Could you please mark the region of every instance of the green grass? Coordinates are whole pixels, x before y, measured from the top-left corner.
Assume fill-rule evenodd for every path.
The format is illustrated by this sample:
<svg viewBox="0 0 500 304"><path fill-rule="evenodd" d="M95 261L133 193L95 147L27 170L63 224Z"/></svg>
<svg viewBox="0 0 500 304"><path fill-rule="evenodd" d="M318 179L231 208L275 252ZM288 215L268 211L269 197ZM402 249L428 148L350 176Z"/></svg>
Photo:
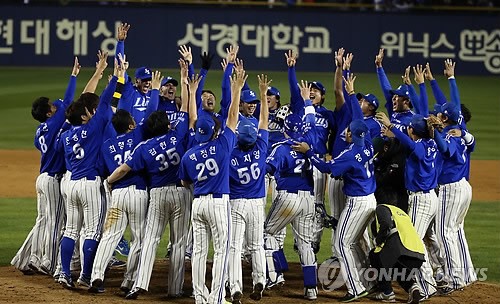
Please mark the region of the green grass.
<svg viewBox="0 0 500 304"><path fill-rule="evenodd" d="M30 110L32 101L39 96L46 96L52 99L63 97L71 67L65 68L51 68L1 67L0 72L0 106L2 110L3 117L0 123L0 149L32 149L34 132L38 123L31 118ZM495 146L500 140L499 126L500 122L497 115L500 111L498 77L490 76L481 77L477 76L465 76L457 75L457 81L460 91L461 101L471 109L473 117L468 127L475 136L477 143L476 150L472 155L473 159L500 159L500 150ZM325 106L331 109L334 107L332 78L334 73L301 73L299 65L297 79L316 80L323 82L327 89L327 98ZM356 91L375 93L383 104L382 95L375 73L369 74L359 74L356 81ZM282 98L285 102L289 99L289 93L286 72L268 72L273 81L272 85L277 87L281 90ZM220 97L221 70L210 71L204 87L213 90ZM77 92L81 92L93 71L92 69L82 69L77 86ZM254 90L258 88L256 76L258 72L249 71L249 84ZM438 81L446 95L449 96L447 80L442 77L437 77ZM388 75L395 87L400 81L400 75ZM161 71L178 78L178 71L161 69ZM105 83L104 78L96 92L101 92ZM431 94L430 85L427 92Z"/></svg>
<svg viewBox="0 0 500 304"><path fill-rule="evenodd" d="M500 235L496 232L500 231L500 223L497 219L497 216L500 212L500 202L488 203L476 202L472 202L465 224L466 233L475 268L488 268L487 275L487 280L491 282L500 282L500 270L498 266L500 263L500 258L498 254L500 250ZM0 250L0 266L8 265L10 261L20 247L33 224L36 216L36 200L31 198L27 199L12 199L0 198L0 220L3 224L3 229L0 235L0 244L2 244L2 250ZM317 256L319 264L331 255L330 242L330 229L323 236L321 250ZM290 228L288 228L287 237L285 243L285 250L287 257L290 262L299 262L298 256L293 250L293 240ZM166 249L168 241L168 228L160 243L157 253L157 257L164 257L166 253ZM128 235L126 239L131 239Z"/></svg>

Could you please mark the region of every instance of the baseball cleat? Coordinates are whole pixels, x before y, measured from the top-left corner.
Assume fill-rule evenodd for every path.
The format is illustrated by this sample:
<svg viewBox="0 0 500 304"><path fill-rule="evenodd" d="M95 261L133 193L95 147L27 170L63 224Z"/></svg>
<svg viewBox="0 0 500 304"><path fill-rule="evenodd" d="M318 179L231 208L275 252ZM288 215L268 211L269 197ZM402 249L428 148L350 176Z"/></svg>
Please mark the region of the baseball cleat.
<svg viewBox="0 0 500 304"><path fill-rule="evenodd" d="M89 293L103 293L104 291L104 284L102 280L101 279L97 279L93 281L92 282L90 287L88 290Z"/></svg>
<svg viewBox="0 0 500 304"><path fill-rule="evenodd" d="M91 287L90 277L86 277L82 275L78 278L77 283L80 287L84 287L87 288Z"/></svg>
<svg viewBox="0 0 500 304"><path fill-rule="evenodd" d="M108 267L111 268L120 268L126 266L126 262L120 260L115 257L112 257L108 264Z"/></svg>
<svg viewBox="0 0 500 304"><path fill-rule="evenodd" d="M316 300L317 298L318 291L316 287L312 288L311 287L309 288L304 288L304 298L308 300Z"/></svg>
<svg viewBox="0 0 500 304"><path fill-rule="evenodd" d="M392 303L396 302L396 297L394 292L393 291L388 294L387 294L383 292L379 292L375 294L374 299L378 300L383 302Z"/></svg>
<svg viewBox="0 0 500 304"><path fill-rule="evenodd" d="M143 290L144 289L142 289L138 287L134 287L125 297L125 299L134 299L134 300L138 298L139 294L141 294Z"/></svg>
<svg viewBox="0 0 500 304"><path fill-rule="evenodd" d="M75 286L72 280L71 276L63 273L62 272L59 276L58 283L61 285L65 288L70 290L75 288Z"/></svg>
<svg viewBox="0 0 500 304"><path fill-rule="evenodd" d="M264 288L264 285L262 283L258 283L253 286L253 291L250 295L250 298L255 301L257 301L261 300Z"/></svg>
<svg viewBox="0 0 500 304"><path fill-rule="evenodd" d="M36 272L31 269L23 269L25 270L20 270L23 274L24 275L34 275L35 273Z"/></svg>
<svg viewBox="0 0 500 304"><path fill-rule="evenodd" d="M410 289L407 303L412 304L418 304L422 299L422 295L420 294L420 290L418 286L415 283Z"/></svg>
<svg viewBox="0 0 500 304"><path fill-rule="evenodd" d="M356 301L359 299L368 295L368 292L366 291L364 291L357 295L358 296L349 293L349 292L343 297L338 300L341 302L346 303Z"/></svg>
<svg viewBox="0 0 500 304"><path fill-rule="evenodd" d="M232 298L231 296L232 300L231 303L234 304L241 304L242 293L240 291L236 291L232 296Z"/></svg>
<svg viewBox="0 0 500 304"><path fill-rule="evenodd" d="M39 268L39 272L42 274L47 275L51 275L52 272L51 271L48 267L42 264Z"/></svg>

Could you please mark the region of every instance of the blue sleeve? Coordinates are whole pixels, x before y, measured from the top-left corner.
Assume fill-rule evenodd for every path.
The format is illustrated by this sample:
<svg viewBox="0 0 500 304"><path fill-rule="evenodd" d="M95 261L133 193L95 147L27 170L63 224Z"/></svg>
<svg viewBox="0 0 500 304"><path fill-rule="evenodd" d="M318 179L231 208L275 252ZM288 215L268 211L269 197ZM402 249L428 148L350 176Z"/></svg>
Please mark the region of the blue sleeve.
<svg viewBox="0 0 500 304"><path fill-rule="evenodd" d="M377 74L379 81L379 83L383 92L386 102L385 106L387 110L389 118L392 114L392 93L391 95L390 91L392 88L383 68L381 67L377 67Z"/></svg>
<svg viewBox="0 0 500 304"><path fill-rule="evenodd" d="M274 175L275 169L271 164L267 163L266 164L266 173L268 173L272 175Z"/></svg>
<svg viewBox="0 0 500 304"><path fill-rule="evenodd" d="M312 149L311 149L307 151L305 155L310 159L313 166L317 168L320 172L325 173L331 173L331 170L329 164L317 157L315 155Z"/></svg>
<svg viewBox="0 0 500 304"><path fill-rule="evenodd" d="M289 87L291 95L291 97L290 108L292 112L298 114L302 113L304 106L304 101L301 95L300 94L300 90L297 84L298 82L296 77L295 68L294 66L288 68L288 75Z"/></svg>
<svg viewBox="0 0 500 304"><path fill-rule="evenodd" d="M153 89L152 91L151 89L150 99L145 111L144 120L146 120L153 112L157 111L159 103L159 90L157 89Z"/></svg>
<svg viewBox="0 0 500 304"><path fill-rule="evenodd" d="M434 132L434 139L437 145L439 151L446 156L449 156L449 149L448 145L441 135L437 129L435 129Z"/></svg>
<svg viewBox="0 0 500 304"><path fill-rule="evenodd" d="M395 136L401 143L404 146L408 148L409 148L410 151L413 151L415 148L415 142L407 135L398 129L396 128L392 128L391 130Z"/></svg>
<svg viewBox="0 0 500 304"><path fill-rule="evenodd" d="M200 76L202 76L202 77L199 83L196 93L196 103L197 109L201 109L202 107L202 97L201 99L203 88L204 90L204 85L208 71L208 70L202 68L200 71Z"/></svg>
<svg viewBox="0 0 500 304"><path fill-rule="evenodd" d="M63 103L65 107L68 107L71 103L73 101L76 87L76 76L70 76L70 79L64 96Z"/></svg>
<svg viewBox="0 0 500 304"><path fill-rule="evenodd" d="M188 116L190 115L186 112L178 112L178 114L177 118L178 122L175 127L175 130L177 134L177 139L180 140L184 139L188 133L189 125L189 121Z"/></svg>
<svg viewBox="0 0 500 304"><path fill-rule="evenodd" d="M194 69L194 65L191 63L190 65L189 63L188 70L188 77L190 80L195 73Z"/></svg>
<svg viewBox="0 0 500 304"><path fill-rule="evenodd" d="M449 80L450 94L450 98L452 103L460 110L460 98L458 89L455 78L450 78Z"/></svg>
<svg viewBox="0 0 500 304"><path fill-rule="evenodd" d="M421 108L420 101L421 103L419 96L418 96L414 87L411 83L410 85L407 85L411 102L414 108L414 112L418 114L422 114L423 115L421 112Z"/></svg>
<svg viewBox="0 0 500 304"><path fill-rule="evenodd" d="M424 117L428 117L429 115L428 96L426 90L425 82L421 84L419 84L420 94L420 100L419 104L420 110L420 114L424 116Z"/></svg>
<svg viewBox="0 0 500 304"><path fill-rule="evenodd" d="M437 103L441 105L447 102L447 100L445 96L441 90L436 80L435 79L430 81L431 88L435 99Z"/></svg>
<svg viewBox="0 0 500 304"><path fill-rule="evenodd" d="M93 118L88 123L97 124L101 127L101 131L104 132L105 125L109 119L109 114L110 104L114 93L116 88L117 78L116 76L113 76L107 87L104 90L100 97L100 100L96 110L96 113Z"/></svg>
<svg viewBox="0 0 500 304"><path fill-rule="evenodd" d="M228 110L231 103L231 91L230 78L234 65L233 63L228 63L225 70L223 74L222 82L222 86L221 107L221 112L226 114L226 115L222 115L223 117L227 117L227 114Z"/></svg>
<svg viewBox="0 0 500 304"><path fill-rule="evenodd" d="M348 103L347 101L346 104L350 104L351 111L352 115L352 120L360 119L364 119L364 117L360 106L355 94L350 94L352 95L346 95L348 99Z"/></svg>
<svg viewBox="0 0 500 304"><path fill-rule="evenodd" d="M119 41L118 39L116 46L115 55L115 59L119 61L118 56L118 54L121 54L123 58L125 56L124 49L124 41ZM126 81L130 78L129 77L127 73L126 73L124 77Z"/></svg>
<svg viewBox="0 0 500 304"><path fill-rule="evenodd" d="M317 144L317 136L315 124L316 122L315 113L310 113L305 116L304 121L303 131L304 135L303 135L306 140L306 142L314 148ZM307 106L312 106L312 101L308 98L305 102L306 107Z"/></svg>
<svg viewBox="0 0 500 304"><path fill-rule="evenodd" d="M131 99L134 89L134 88L131 81L127 81L124 85L123 88L122 95L118 103L117 109L123 109L131 113L132 109L133 102Z"/></svg>

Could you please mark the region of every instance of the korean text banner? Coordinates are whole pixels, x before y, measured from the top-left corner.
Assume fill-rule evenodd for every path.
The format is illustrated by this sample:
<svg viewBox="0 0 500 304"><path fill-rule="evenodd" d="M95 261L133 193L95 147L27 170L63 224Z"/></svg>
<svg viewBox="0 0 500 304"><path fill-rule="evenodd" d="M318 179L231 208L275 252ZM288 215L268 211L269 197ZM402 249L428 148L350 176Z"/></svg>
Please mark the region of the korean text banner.
<svg viewBox="0 0 500 304"><path fill-rule="evenodd" d="M239 56L243 59L248 70L286 70L284 53L290 49L300 53L299 66L302 71L334 71L333 53L341 46L356 56L353 69L359 72L374 72L374 56L382 46L385 50L384 68L389 72L402 72L407 65L430 63L434 65L441 64L447 57L459 62L462 74L490 75L500 73L500 17L496 15L454 15L385 13L282 10L227 8L176 7L134 8L123 6L84 7L16 7L2 6L0 13L0 65L25 66L69 66L73 56L78 56L84 66L93 66L98 48L114 54L116 26L123 21L132 24L125 46L125 52L132 67L145 66L164 68L177 68L178 45L187 44L193 48L194 63L199 66L198 55L202 50L209 50L225 58L225 49L229 44L237 43L241 46Z"/></svg>

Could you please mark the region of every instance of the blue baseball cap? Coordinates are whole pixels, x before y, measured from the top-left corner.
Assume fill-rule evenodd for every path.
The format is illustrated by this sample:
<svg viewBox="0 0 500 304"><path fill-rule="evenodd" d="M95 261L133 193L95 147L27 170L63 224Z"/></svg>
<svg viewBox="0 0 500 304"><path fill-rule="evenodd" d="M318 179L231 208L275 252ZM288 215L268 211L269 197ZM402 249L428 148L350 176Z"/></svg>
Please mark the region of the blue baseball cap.
<svg viewBox="0 0 500 304"><path fill-rule="evenodd" d="M349 126L349 130L351 131L352 139L353 143L358 146L364 146L364 140L367 133L368 135L368 128L364 122L364 121L360 119L356 119L351 122Z"/></svg>
<svg viewBox="0 0 500 304"><path fill-rule="evenodd" d="M276 96L277 99L281 98L280 97L280 91L275 87L269 86L267 92L266 91L267 96L272 96L272 95Z"/></svg>
<svg viewBox="0 0 500 304"><path fill-rule="evenodd" d="M357 93L356 96L358 100L364 99L370 103L370 104L374 106L375 110L377 110L379 105L379 102L375 95L371 94L367 94L365 95L361 93Z"/></svg>
<svg viewBox="0 0 500 304"><path fill-rule="evenodd" d="M209 141L212 136L214 132L215 126L215 122L211 116L206 115L199 118L196 123L195 130L195 138L197 142L201 143Z"/></svg>
<svg viewBox="0 0 500 304"><path fill-rule="evenodd" d="M237 133L238 140L239 144L244 145L252 145L256 142L257 138L257 130L253 124L245 118L246 121L242 121L238 124Z"/></svg>
<svg viewBox="0 0 500 304"><path fill-rule="evenodd" d="M147 67L139 67L135 72L135 78L138 79L143 80L147 79L151 79L152 78L152 74L151 69L150 69Z"/></svg>
<svg viewBox="0 0 500 304"><path fill-rule="evenodd" d="M161 86L165 86L166 84L170 83L174 85L176 88L178 85L178 81L172 77L171 76L167 76L169 77L164 78L161 83Z"/></svg>
<svg viewBox="0 0 500 304"><path fill-rule="evenodd" d="M320 90L322 96L323 95L326 93L326 89L321 82L317 81L314 81L310 83L312 88L318 88L316 89Z"/></svg>
<svg viewBox="0 0 500 304"><path fill-rule="evenodd" d="M287 115L285 119L284 124L285 133L290 137L296 139L300 137L301 137L302 133L301 131L302 127L302 118L297 114L292 113L292 114Z"/></svg>
<svg viewBox="0 0 500 304"><path fill-rule="evenodd" d="M447 102L441 106L441 113L445 115L451 120L455 122L458 122L460 115L460 109L455 105L449 102Z"/></svg>
<svg viewBox="0 0 500 304"><path fill-rule="evenodd" d="M427 125L427 122L424 116L419 114L415 114L412 118L409 125L413 130L414 133L420 137L424 138L428 138L429 137Z"/></svg>
<svg viewBox="0 0 500 304"><path fill-rule="evenodd" d="M437 102L434 106L434 111L432 111L432 114L437 115L437 114L442 112L442 106L441 104L437 104Z"/></svg>
<svg viewBox="0 0 500 304"><path fill-rule="evenodd" d="M256 94L253 90L243 90L241 93L240 99L244 102L249 103L256 103L260 102Z"/></svg>
<svg viewBox="0 0 500 304"><path fill-rule="evenodd" d="M393 95L397 95L403 97L410 98L408 88L406 85L401 85L395 90L390 90L390 93Z"/></svg>

